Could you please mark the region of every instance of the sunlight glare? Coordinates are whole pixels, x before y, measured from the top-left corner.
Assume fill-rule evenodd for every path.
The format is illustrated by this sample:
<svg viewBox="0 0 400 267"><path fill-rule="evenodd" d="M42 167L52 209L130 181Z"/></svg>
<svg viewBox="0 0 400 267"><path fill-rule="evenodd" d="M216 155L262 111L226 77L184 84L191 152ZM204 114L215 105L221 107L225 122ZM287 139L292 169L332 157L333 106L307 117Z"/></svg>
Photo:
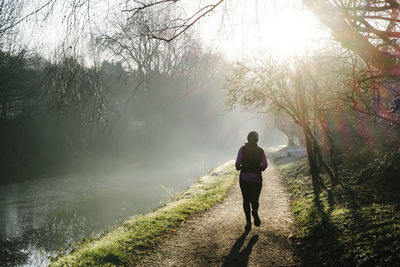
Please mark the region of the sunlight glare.
<svg viewBox="0 0 400 267"><path fill-rule="evenodd" d="M295 54L302 54L306 50L316 48L319 40L327 36L327 32L323 30L319 21L310 11L302 7L301 1L282 1L274 5L262 3L255 1L248 1L240 3L226 13L228 15L218 22L216 18L207 19L202 25L202 36L205 43L214 47L219 47L230 59L240 59L255 55L262 51L269 51L279 58L283 58Z"/></svg>

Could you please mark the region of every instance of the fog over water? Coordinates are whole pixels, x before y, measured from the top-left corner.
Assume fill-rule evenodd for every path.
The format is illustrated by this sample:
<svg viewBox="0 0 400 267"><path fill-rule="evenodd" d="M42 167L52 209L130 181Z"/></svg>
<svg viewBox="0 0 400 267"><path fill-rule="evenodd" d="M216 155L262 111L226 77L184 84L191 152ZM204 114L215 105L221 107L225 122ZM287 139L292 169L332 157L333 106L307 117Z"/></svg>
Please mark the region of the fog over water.
<svg viewBox="0 0 400 267"><path fill-rule="evenodd" d="M285 138L265 116L236 110L227 112L224 101L223 79L210 79L205 83L199 83L191 88L160 82L153 84L152 91L139 91L133 100L126 105L122 105L129 88L129 82L111 81L109 72L105 72L106 82L115 84L107 88L120 88L117 94L110 94L109 110L106 114L108 122L103 126L97 125L93 132L83 131L73 110L61 119L53 120L51 124L43 125L44 118L49 119L49 113L34 123L31 129L31 140L37 148L34 172L26 166L18 170L25 174L0 185L0 214L1 264L33 266L47 263L49 256L77 241L101 232L128 217L149 212L166 201L176 192L186 189L199 177L218 165L235 158L239 148L246 140L247 132L254 130L259 132L261 147L265 148L287 142ZM37 133L37 129L42 127L48 130ZM116 68L111 63L108 68Z"/></svg>
<svg viewBox="0 0 400 267"><path fill-rule="evenodd" d="M28 265L34 265L43 260L47 262L46 256L74 242L95 233L99 232L121 220L136 214L149 212L164 202L175 192L186 189L198 177L217 165L235 157L237 150L243 142L248 131L254 129L259 129L261 144L272 145L267 139L266 129L262 129L262 121L254 119L254 115L243 116L238 113L234 115L224 115L236 121L229 129L219 128L215 132L226 131L227 142L217 147L211 147L206 143L201 147L192 147L189 141L191 137L187 137L187 143L181 143L182 147L169 146L168 142L155 153L148 155L140 161L120 160L106 157L87 160L84 165L88 166L85 171L73 172L0 186L0 232L2 239L2 245L7 246L10 255L20 259ZM236 124L237 130L233 129Z"/></svg>

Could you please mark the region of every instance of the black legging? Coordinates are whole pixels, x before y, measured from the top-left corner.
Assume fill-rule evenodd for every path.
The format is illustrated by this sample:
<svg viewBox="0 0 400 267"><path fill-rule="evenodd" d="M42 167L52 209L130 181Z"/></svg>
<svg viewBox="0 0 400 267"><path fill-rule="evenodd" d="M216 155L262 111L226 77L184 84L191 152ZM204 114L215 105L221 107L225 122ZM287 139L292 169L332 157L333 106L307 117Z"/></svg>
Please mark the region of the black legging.
<svg viewBox="0 0 400 267"><path fill-rule="evenodd" d="M258 211L259 203L259 198L262 186L262 183L254 182L250 182L240 179L240 188L242 193L243 199L243 207L247 221L251 221L250 212L250 202L253 211L256 212Z"/></svg>

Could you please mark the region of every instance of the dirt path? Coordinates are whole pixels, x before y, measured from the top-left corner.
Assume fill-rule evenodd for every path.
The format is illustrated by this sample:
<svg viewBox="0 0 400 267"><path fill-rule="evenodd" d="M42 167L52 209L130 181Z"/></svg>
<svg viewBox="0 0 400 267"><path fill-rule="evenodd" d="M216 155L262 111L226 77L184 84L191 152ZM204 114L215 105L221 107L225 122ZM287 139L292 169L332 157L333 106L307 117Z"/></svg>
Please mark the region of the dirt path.
<svg viewBox="0 0 400 267"><path fill-rule="evenodd" d="M160 244L158 248L152 254L145 257L138 266L290 266L297 265L290 243L289 238L293 229L293 218L289 209L288 196L281 184L278 172L274 166L269 166L263 177L263 186L260 198L260 206L259 213L262 223L258 228L253 226L250 232L244 232L245 219L242 207L242 199L238 182L232 187L225 200L208 211L195 216L184 222L178 230Z"/></svg>

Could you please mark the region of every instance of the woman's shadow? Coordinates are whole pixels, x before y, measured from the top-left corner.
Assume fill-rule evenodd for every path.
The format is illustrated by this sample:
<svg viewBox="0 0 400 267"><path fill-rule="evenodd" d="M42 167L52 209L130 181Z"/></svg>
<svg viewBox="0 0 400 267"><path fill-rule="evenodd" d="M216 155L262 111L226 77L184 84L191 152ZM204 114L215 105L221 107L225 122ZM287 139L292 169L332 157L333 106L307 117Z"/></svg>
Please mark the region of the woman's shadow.
<svg viewBox="0 0 400 267"><path fill-rule="evenodd" d="M250 231L251 230L245 230L241 236L237 239L235 243L231 249L229 254L225 259L223 265L224 267L233 266L247 266L248 262L249 256L253 247L257 241L259 237L258 235L253 235L249 241L246 247L241 251L240 250L246 238Z"/></svg>

